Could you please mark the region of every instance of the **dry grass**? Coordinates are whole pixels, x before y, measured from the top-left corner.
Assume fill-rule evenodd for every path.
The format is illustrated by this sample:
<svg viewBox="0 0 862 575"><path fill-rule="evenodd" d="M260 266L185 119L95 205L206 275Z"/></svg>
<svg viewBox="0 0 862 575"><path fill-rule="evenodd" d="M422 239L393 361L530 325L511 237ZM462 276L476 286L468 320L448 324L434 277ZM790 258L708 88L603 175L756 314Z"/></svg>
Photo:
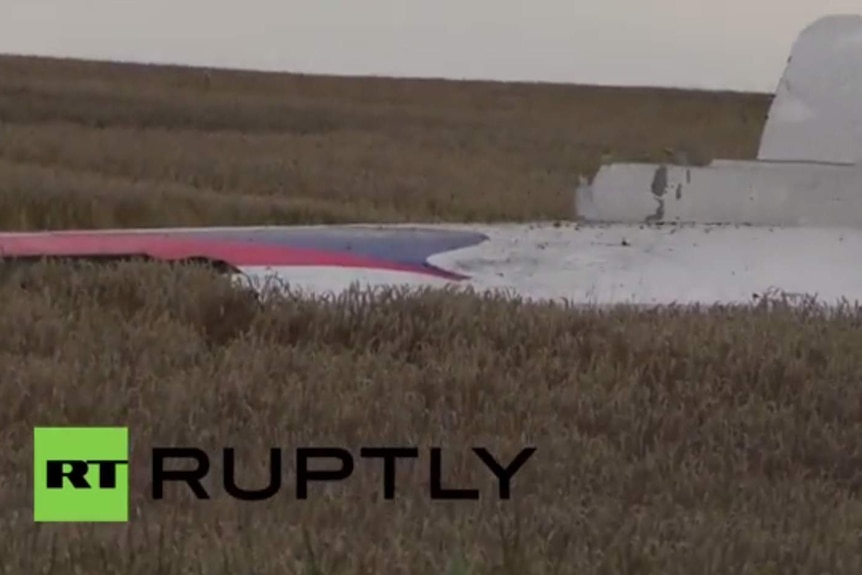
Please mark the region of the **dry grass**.
<svg viewBox="0 0 862 575"><path fill-rule="evenodd" d="M404 573L412 575L489 574L855 574L860 572L862 387L862 312L848 309L829 322L816 309L646 313L581 311L441 293L406 298L395 293L374 299L359 292L329 304L284 296L261 308L222 281L194 268L177 273L143 266L73 272L55 266L7 275L0 289L0 371L3 456L0 554L9 573L201 573L221 575ZM266 449L273 446L409 444L442 445L452 450L446 473L451 484L492 490L495 484L468 457L468 446L483 444L508 457L528 443L539 449L514 482L514 500L444 503L426 499L427 458L403 467L396 501L380 501L380 470L360 463L351 479L332 488L312 487L310 500L295 501L291 486L267 504L238 504L222 496L203 503L176 489L162 502L147 501L148 481L142 459L150 446L192 443L211 449L234 444L242 453L244 485L262 485ZM30 428L42 424L129 424L132 429L136 518L126 526L49 525L34 529L29 503Z"/></svg>
<svg viewBox="0 0 862 575"><path fill-rule="evenodd" d="M571 198L579 174L591 175L604 157L653 160L671 149L696 145L705 154L733 158L753 156L769 99L765 95L696 93L665 90L404 80L362 80L214 71L208 76L200 70L98 64L0 57L0 228L183 225L239 223L325 223L351 221L523 220L570 218Z"/></svg>
<svg viewBox="0 0 862 575"><path fill-rule="evenodd" d="M855 574L862 572L862 451L858 440L862 426L862 312L848 309L827 320L816 308L655 312L576 310L443 293L418 296L353 294L338 302L307 301L288 295L260 304L206 271L129 264L118 268L0 267L0 440L5 447L0 463L0 572L15 575L91 573L245 575L405 573L411 575L680 574ZM590 174L604 156L650 159L696 140L709 156L752 156L767 100L764 96L575 87L320 78L202 71L0 58L0 227L10 229L180 224L566 218L578 173ZM248 485L261 478L260 458L270 446L403 444L442 445L453 451L446 475L456 485L494 486L466 456L470 445L486 444L506 455L533 443L539 450L516 479L511 502L439 503L424 497L426 459L404 469L396 501L379 501L380 471L360 463L352 479L296 502L290 489L268 504L239 504L221 497L203 503L175 490L164 503L149 502L142 458L151 445L240 446ZM130 425L133 433L134 520L126 526L33 525L30 499L31 427L46 424Z"/></svg>

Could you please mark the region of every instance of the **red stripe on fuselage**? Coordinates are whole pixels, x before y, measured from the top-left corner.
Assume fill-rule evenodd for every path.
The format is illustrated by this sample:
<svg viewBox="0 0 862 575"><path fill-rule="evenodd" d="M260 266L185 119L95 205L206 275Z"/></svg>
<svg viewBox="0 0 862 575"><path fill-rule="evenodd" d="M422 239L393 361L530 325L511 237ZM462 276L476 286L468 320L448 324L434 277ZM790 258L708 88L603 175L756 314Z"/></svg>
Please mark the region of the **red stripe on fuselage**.
<svg viewBox="0 0 862 575"><path fill-rule="evenodd" d="M226 262L234 267L253 266L319 266L376 269L417 273L452 279L461 279L460 275L440 270L352 255L348 253L324 251L247 242L205 241L187 238L175 238L145 234L96 234L63 233L59 234L0 234L0 257L76 257L145 255L158 260L181 260L191 258L204 258Z"/></svg>

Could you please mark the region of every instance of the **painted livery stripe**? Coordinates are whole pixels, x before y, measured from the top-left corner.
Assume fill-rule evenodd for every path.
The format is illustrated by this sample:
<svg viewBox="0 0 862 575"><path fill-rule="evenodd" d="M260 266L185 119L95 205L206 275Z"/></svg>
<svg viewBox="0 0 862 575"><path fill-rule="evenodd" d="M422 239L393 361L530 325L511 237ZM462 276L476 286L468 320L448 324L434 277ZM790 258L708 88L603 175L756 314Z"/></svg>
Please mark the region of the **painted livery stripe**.
<svg viewBox="0 0 862 575"><path fill-rule="evenodd" d="M252 266L314 266L377 269L424 274L452 280L465 279L463 275L436 268L427 264L402 263L344 252L295 247L248 241L228 241L221 239L194 239L171 234L96 234L76 233L54 234L46 233L38 234L0 234L0 256L11 257L63 257L122 256L143 255L160 260L178 260L190 258L204 258L225 262L235 267Z"/></svg>

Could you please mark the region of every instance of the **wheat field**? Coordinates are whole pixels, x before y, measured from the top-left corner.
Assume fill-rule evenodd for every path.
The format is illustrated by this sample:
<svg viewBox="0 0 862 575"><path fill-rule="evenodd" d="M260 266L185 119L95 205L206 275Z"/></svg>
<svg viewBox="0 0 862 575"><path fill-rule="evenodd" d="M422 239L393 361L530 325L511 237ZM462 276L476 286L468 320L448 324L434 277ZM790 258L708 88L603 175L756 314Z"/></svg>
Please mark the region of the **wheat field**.
<svg viewBox="0 0 862 575"><path fill-rule="evenodd" d="M335 301L310 300L286 293L260 302L209 269L134 263L98 266L54 262L26 268L0 265L0 437L3 443L0 500L0 564L5 574L357 575L375 573L415 575L686 574L856 574L862 572L862 452L858 440L862 426L862 312L849 306L828 316L814 303L799 309L767 301L757 308L668 308L651 312L585 309L466 294L350 293ZM523 221L570 218L573 185L607 159L657 159L682 148L727 158L752 157L769 100L765 95L469 82L334 78L0 57L0 227L7 230L225 224L441 221ZM427 498L428 457L399 467L397 498L381 500L381 467L362 463L344 483L312 486L309 500L297 500L289 486L265 504L232 501L211 481L212 500L199 501L180 488L153 502L148 495L147 453L158 445L236 446L245 485L262 485L269 447L398 445L443 446L447 483L479 487L489 498L447 503ZM126 525L34 524L31 503L32 427L41 425L128 425L131 430L132 520ZM526 444L538 449L512 483L512 500L497 501L494 482L468 452L478 444L510 457Z"/></svg>

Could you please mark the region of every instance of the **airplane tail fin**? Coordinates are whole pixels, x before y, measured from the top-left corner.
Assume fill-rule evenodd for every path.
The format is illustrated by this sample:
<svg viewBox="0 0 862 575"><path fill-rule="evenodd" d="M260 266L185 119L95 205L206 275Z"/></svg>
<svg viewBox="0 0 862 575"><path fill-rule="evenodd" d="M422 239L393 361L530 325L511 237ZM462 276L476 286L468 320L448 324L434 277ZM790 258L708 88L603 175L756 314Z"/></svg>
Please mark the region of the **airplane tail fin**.
<svg viewBox="0 0 862 575"><path fill-rule="evenodd" d="M789 59L776 91L762 135L758 155L758 160L779 161L800 161L856 164L862 160L862 15L832 15L817 20L802 31L793 45Z"/></svg>

